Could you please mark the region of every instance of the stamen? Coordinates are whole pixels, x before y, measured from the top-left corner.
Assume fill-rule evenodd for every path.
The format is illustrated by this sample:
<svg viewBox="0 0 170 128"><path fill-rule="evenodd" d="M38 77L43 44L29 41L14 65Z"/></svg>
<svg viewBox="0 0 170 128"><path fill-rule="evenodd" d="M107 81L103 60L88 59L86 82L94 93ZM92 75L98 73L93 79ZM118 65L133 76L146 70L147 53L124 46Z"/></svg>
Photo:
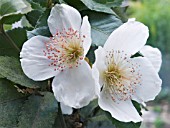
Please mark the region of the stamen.
<svg viewBox="0 0 170 128"><path fill-rule="evenodd" d="M64 29L61 32L57 31L56 34L51 37L49 42L45 42L45 50L43 50L44 56L45 56L49 59L50 63L49 66L54 66L54 71L59 70L59 71L63 71L66 68L78 67L80 63L79 61L83 59L84 50L83 47L83 40L82 40L80 35L78 31L76 31L71 28L67 29L69 30ZM85 38L85 36L82 37Z"/></svg>
<svg viewBox="0 0 170 128"><path fill-rule="evenodd" d="M141 81L141 76L139 68L141 66L136 63L136 64L133 63L130 57L126 56L128 55L123 52L125 51L113 50L112 51L108 51L106 57L107 70L103 72L103 77L105 81L104 88L107 94L109 92L111 95L112 100L116 102L116 98L118 100L126 100L131 99L132 95L135 93L135 89L137 85L140 85Z"/></svg>

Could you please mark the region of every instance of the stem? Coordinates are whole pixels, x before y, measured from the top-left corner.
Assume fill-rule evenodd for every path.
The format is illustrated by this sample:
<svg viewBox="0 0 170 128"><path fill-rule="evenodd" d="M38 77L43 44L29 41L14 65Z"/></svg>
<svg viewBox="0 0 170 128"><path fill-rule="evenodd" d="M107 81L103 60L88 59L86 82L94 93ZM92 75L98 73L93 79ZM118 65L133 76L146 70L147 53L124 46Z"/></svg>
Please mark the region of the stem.
<svg viewBox="0 0 170 128"><path fill-rule="evenodd" d="M3 24L0 24L0 34L2 34L9 44L18 52L20 52L20 49L18 47L7 33L4 31Z"/></svg>
<svg viewBox="0 0 170 128"><path fill-rule="evenodd" d="M59 120L60 118L62 128L67 128L64 117L63 116L60 104L58 101L58 110Z"/></svg>

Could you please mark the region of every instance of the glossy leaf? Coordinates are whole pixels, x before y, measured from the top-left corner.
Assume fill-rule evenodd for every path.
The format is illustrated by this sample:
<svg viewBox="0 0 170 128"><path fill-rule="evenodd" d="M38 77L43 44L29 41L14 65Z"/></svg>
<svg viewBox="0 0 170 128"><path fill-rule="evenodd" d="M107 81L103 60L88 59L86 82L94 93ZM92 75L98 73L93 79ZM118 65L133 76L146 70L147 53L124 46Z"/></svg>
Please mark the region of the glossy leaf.
<svg viewBox="0 0 170 128"><path fill-rule="evenodd" d="M90 10L94 10L95 11L107 13L111 14L115 14L113 10L109 7L108 7L105 5L97 2L93 0L81 0Z"/></svg>
<svg viewBox="0 0 170 128"><path fill-rule="evenodd" d="M34 36L40 35L48 37L52 36L51 35L51 34L48 27L44 26L45 27L40 27L35 29L31 31L28 31L27 33L28 39L29 39Z"/></svg>
<svg viewBox="0 0 170 128"><path fill-rule="evenodd" d="M97 46L103 46L105 42L109 36L113 31L114 30L122 24L122 21L116 17L117 16L107 14L94 12L90 11L85 11L84 10L83 15L88 15L90 23L91 23L92 33L92 38L93 44L95 44Z"/></svg>
<svg viewBox="0 0 170 128"><path fill-rule="evenodd" d="M42 13L43 12L38 10L34 10L32 11L27 14L26 13L26 17L30 24L31 24L34 28L38 20Z"/></svg>
<svg viewBox="0 0 170 128"><path fill-rule="evenodd" d="M20 61L13 57L8 57L0 56L0 75L15 83L26 87L33 88L37 88L42 87L47 85L47 82L46 81L42 82L36 82L28 78L23 72L21 68Z"/></svg>
<svg viewBox="0 0 170 128"><path fill-rule="evenodd" d="M19 113L23 103L26 98L26 96L18 92L17 91L16 89L11 82L4 79L0 79L0 114L1 112L0 117L0 126L6 128L13 128L17 126Z"/></svg>
<svg viewBox="0 0 170 128"><path fill-rule="evenodd" d="M14 47L11 46L10 44L11 44L9 39L3 34L5 33L0 33L0 56L5 55L9 56L13 56L17 58L19 58L19 53L16 52L14 48ZM26 31L22 28L15 28L17 29L13 29L6 32L8 35L17 46L20 50L23 44L27 39Z"/></svg>
<svg viewBox="0 0 170 128"><path fill-rule="evenodd" d="M22 108L19 118L18 128L52 128L53 124L54 126L56 115L57 117L57 109L58 107L56 99L55 99L53 94L49 92L45 93L44 92L44 96L37 96L33 95L29 97L27 101L26 100Z"/></svg>
<svg viewBox="0 0 170 128"><path fill-rule="evenodd" d="M30 9L32 9L30 4L25 0L16 0L18 1L10 0L1 0L0 5L1 9L0 7L0 21L1 25L3 23L11 23L18 20L18 17L19 15L24 14L30 11L32 10ZM11 20L11 22L7 21L10 19L13 19L14 17L15 19L16 20ZM15 17L13 16L14 14L15 16ZM17 18L15 18L16 16ZM13 17L10 17L11 16Z"/></svg>

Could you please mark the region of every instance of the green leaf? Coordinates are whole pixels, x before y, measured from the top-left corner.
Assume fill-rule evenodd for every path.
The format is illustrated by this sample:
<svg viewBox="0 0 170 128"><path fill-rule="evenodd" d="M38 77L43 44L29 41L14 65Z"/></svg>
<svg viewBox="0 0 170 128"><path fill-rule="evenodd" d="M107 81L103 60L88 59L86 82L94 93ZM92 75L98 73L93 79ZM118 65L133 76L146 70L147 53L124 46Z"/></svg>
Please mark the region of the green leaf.
<svg viewBox="0 0 170 128"><path fill-rule="evenodd" d="M107 0L106 3L107 6L110 7L119 7L122 3L124 0Z"/></svg>
<svg viewBox="0 0 170 128"><path fill-rule="evenodd" d="M89 62L93 64L95 61L95 56L94 51L99 47L97 46L93 44L92 44L89 51L88 52L86 56L87 56L87 58L91 61Z"/></svg>
<svg viewBox="0 0 170 128"><path fill-rule="evenodd" d="M48 26L47 21L48 18L50 14L51 9L46 9L42 14L38 20L36 26L35 27L37 28L45 26Z"/></svg>
<svg viewBox="0 0 170 128"><path fill-rule="evenodd" d="M90 104L80 109L80 114L85 120L87 118L92 114L96 107L98 107L98 101L96 100L94 100L90 102Z"/></svg>
<svg viewBox="0 0 170 128"><path fill-rule="evenodd" d="M18 120L19 112L22 106L24 99L25 101L26 96L18 92L17 91L15 87L14 87L12 83L4 79L0 79L0 114L1 112L0 117L0 126L6 128L13 128L17 126Z"/></svg>
<svg viewBox="0 0 170 128"><path fill-rule="evenodd" d="M106 4L107 0L94 0L97 2L102 4Z"/></svg>
<svg viewBox="0 0 170 128"><path fill-rule="evenodd" d="M27 33L28 39L29 39L35 36L40 35L48 37L52 36L51 35L51 34L48 27L46 26L42 26L44 27L40 27L35 29L31 31L28 31Z"/></svg>
<svg viewBox="0 0 170 128"><path fill-rule="evenodd" d="M40 5L40 3L33 2L32 0L27 0L31 5L32 9L36 10L43 11L46 9Z"/></svg>
<svg viewBox="0 0 170 128"><path fill-rule="evenodd" d="M97 110L92 117L88 118L87 119L87 125L86 123L87 128L115 128L115 127L110 120L109 120L104 111L99 108Z"/></svg>
<svg viewBox="0 0 170 128"><path fill-rule="evenodd" d="M10 44L10 40L8 40L8 38L3 34L5 33L0 33L0 43L1 41L0 50L0 56L4 55L13 56L18 58L19 56L19 55L15 50ZM23 44L27 39L26 33L25 29L21 28L18 28L14 29L7 31L7 33L9 36L18 47L21 48Z"/></svg>
<svg viewBox="0 0 170 128"><path fill-rule="evenodd" d="M21 14L14 14L12 15L7 16L3 17L0 21L0 24L3 23L7 24L11 24L20 20L23 15Z"/></svg>
<svg viewBox="0 0 170 128"><path fill-rule="evenodd" d="M27 13L27 12L31 11L31 5L25 0L16 0L18 1L10 0L1 0L0 5L1 9L0 7L0 24L4 23L11 23L18 20L20 15L23 14ZM11 21L10 22L7 20L10 20L11 18ZM15 20L13 19L14 17L15 19ZM15 14L15 18L14 16Z"/></svg>
<svg viewBox="0 0 170 128"><path fill-rule="evenodd" d="M65 2L70 5L74 7L75 8L80 11L89 9L83 4L84 3L80 0L60 0L60 3L65 3ZM76 3L76 4L75 5L75 3Z"/></svg>
<svg viewBox="0 0 170 128"><path fill-rule="evenodd" d="M21 68L20 62L15 58L13 57L8 57L0 56L0 75L17 84L27 87L32 88L36 88L48 85L46 81L42 82L36 82L28 78L23 72Z"/></svg>
<svg viewBox="0 0 170 128"><path fill-rule="evenodd" d="M85 11L84 10L83 15L88 15L92 30L92 40L94 45L99 46L103 46L105 42L111 33L122 24L122 21L114 16L114 15L107 14L94 12L90 11Z"/></svg>
<svg viewBox="0 0 170 128"><path fill-rule="evenodd" d="M112 9L104 4L99 3L93 0L80 0L91 10L95 10L93 11L108 13L108 14L112 14L116 15Z"/></svg>
<svg viewBox="0 0 170 128"><path fill-rule="evenodd" d="M45 96L36 96L34 95L30 96L23 106L23 107L20 114L19 119L18 128L52 128L53 124L55 123L55 119L57 115L57 114L58 107L56 99L55 99L53 94L49 92L48 92L43 95Z"/></svg>
<svg viewBox="0 0 170 128"><path fill-rule="evenodd" d="M4 76L0 75L0 78L4 78Z"/></svg>
<svg viewBox="0 0 170 128"><path fill-rule="evenodd" d="M47 7L47 1L49 0L32 0L33 2L38 3L43 7Z"/></svg>
<svg viewBox="0 0 170 128"><path fill-rule="evenodd" d="M32 11L27 14L26 13L26 17L30 24L31 24L34 28L38 20L42 13L43 12L38 10L34 10Z"/></svg>

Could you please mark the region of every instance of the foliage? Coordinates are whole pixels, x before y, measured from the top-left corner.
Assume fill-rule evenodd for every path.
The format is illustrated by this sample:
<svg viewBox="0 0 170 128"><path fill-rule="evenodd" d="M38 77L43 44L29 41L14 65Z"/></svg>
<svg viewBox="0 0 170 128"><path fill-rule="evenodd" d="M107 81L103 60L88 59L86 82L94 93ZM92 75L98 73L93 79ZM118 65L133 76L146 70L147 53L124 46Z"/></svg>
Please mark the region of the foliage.
<svg viewBox="0 0 170 128"><path fill-rule="evenodd" d="M170 31L169 27L170 29L170 22L166 22L170 20L170 7L169 9L170 0L141 0L143 1L132 2L128 11L128 15L129 13L130 17L134 17L138 20L142 22L147 25L150 29L150 37L148 41L148 44L150 44L159 48L165 53L169 53L170 49L169 40L170 42L170 34L169 36Z"/></svg>
<svg viewBox="0 0 170 128"><path fill-rule="evenodd" d="M91 24L92 30L92 35L93 43L89 52L87 56L91 63L93 63L95 59L94 56L94 50L99 46L103 46L110 33L118 27L123 23L122 18L123 14L120 6L123 0L54 0L16 0L18 1L10 0L1 0L0 5L0 74L0 125L1 127L38 128L52 128L56 127L59 128L63 128L64 118L67 122L67 116L63 117L61 113L61 109L54 97L55 96L51 93L50 80L42 82L36 82L26 77L21 68L19 54L20 51L24 42L34 36L39 35L50 37L51 35L47 24L47 20L50 13L52 7L57 3L65 3L70 5L74 7L79 10L82 16L87 15ZM131 122L129 123L123 123L118 121L111 117L109 113L104 111L99 108L96 99L87 106L79 110L75 110L76 116L79 116L79 122L82 122L85 127L89 128L93 127L104 128L124 128L128 127L135 128L139 128L140 123L136 124ZM12 29L12 23L21 20L26 26L21 27ZM118 14L113 9L117 7L122 14ZM135 107L140 111L139 104L135 103ZM71 116L68 116L69 119L72 119ZM69 125L68 128L71 126L73 125Z"/></svg>

